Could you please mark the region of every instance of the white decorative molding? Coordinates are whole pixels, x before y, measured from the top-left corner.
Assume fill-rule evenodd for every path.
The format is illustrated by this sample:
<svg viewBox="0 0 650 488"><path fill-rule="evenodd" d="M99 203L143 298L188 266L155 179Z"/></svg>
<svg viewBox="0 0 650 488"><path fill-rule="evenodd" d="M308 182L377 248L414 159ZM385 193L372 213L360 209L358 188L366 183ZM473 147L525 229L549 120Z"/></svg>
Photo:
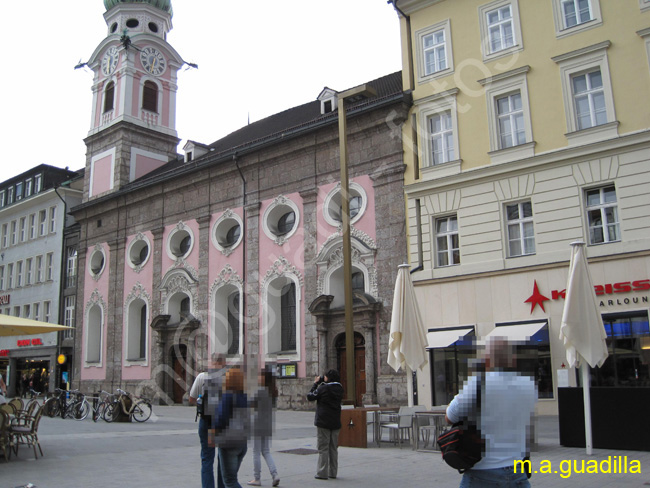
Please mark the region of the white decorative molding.
<svg viewBox="0 0 650 488"><path fill-rule="evenodd" d="M105 315L107 309L107 305L100 293L98 289L95 289L92 293L85 307L85 314L87 315L91 307L95 305L99 305L102 309L102 314Z"/></svg>
<svg viewBox="0 0 650 488"><path fill-rule="evenodd" d="M126 318L128 311L128 307L133 300L137 299L141 299L146 302L148 309L153 302L151 295L147 291L145 287L138 281L133 287L131 291L127 296L124 302L123 313Z"/></svg>
<svg viewBox="0 0 650 488"><path fill-rule="evenodd" d="M233 268L230 264L226 264L213 283L210 289L210 297L213 297L217 289L224 285L229 284L235 285L239 288L243 288L243 280Z"/></svg>
<svg viewBox="0 0 650 488"><path fill-rule="evenodd" d="M266 284L276 278L284 275L289 274L293 275L297 277L300 284L300 286L304 286L304 279L302 275L299 270L288 261L284 256L280 256L274 263L271 268L267 271L263 281Z"/></svg>

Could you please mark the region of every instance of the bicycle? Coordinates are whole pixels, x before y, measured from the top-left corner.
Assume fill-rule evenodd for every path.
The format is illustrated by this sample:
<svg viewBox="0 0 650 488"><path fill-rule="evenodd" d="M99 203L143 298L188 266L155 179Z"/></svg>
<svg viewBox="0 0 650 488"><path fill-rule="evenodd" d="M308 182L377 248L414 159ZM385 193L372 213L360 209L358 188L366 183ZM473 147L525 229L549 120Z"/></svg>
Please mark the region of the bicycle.
<svg viewBox="0 0 650 488"><path fill-rule="evenodd" d="M66 404L65 413L64 417L67 416L76 420L84 420L86 419L91 409L90 405L84 394L78 390L70 390L70 397Z"/></svg>
<svg viewBox="0 0 650 488"><path fill-rule="evenodd" d="M65 400L64 395L67 392L57 387L51 397L48 393L46 396L43 405L44 410L43 411L45 415L52 418L58 415L62 412L62 408Z"/></svg>
<svg viewBox="0 0 650 488"><path fill-rule="evenodd" d="M152 413L152 406L151 401L145 398L135 396L121 389L117 389L118 394L114 401L107 406L104 413L104 420L111 422L115 421L121 413L139 422L144 422L150 418Z"/></svg>
<svg viewBox="0 0 650 488"><path fill-rule="evenodd" d="M93 413L92 418L95 423L100 418L105 420L105 414L107 407L115 400L115 395L105 391L101 390L98 397L93 397L93 405L91 408Z"/></svg>

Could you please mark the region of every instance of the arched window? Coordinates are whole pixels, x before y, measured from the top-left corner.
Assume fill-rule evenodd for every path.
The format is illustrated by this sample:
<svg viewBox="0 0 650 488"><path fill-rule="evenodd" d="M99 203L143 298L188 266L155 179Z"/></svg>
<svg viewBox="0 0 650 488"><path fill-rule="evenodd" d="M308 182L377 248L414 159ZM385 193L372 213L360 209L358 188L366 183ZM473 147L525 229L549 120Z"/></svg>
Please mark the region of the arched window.
<svg viewBox="0 0 650 488"><path fill-rule="evenodd" d="M145 302L141 299L136 299L129 306L128 314L127 335L127 360L132 361L142 360L146 359L147 331L147 307Z"/></svg>
<svg viewBox="0 0 650 488"><path fill-rule="evenodd" d="M101 307L96 304L89 309L87 320L88 320L86 332L87 333L86 344L86 363L101 363L102 355L103 318L103 313Z"/></svg>
<svg viewBox="0 0 650 488"><path fill-rule="evenodd" d="M228 354L232 355L235 354L239 354L240 321L239 312L239 302L240 298L238 290L228 296Z"/></svg>
<svg viewBox="0 0 650 488"><path fill-rule="evenodd" d="M149 111L153 112L157 112L158 91L158 87L155 82L149 81L145 81L143 89L143 99L142 108Z"/></svg>
<svg viewBox="0 0 650 488"><path fill-rule="evenodd" d="M114 104L115 86L114 82L110 81L106 86L104 94L104 113L112 111L114 108Z"/></svg>
<svg viewBox="0 0 650 488"><path fill-rule="evenodd" d="M281 351L296 351L296 299L295 284L292 282L282 287L281 298Z"/></svg>

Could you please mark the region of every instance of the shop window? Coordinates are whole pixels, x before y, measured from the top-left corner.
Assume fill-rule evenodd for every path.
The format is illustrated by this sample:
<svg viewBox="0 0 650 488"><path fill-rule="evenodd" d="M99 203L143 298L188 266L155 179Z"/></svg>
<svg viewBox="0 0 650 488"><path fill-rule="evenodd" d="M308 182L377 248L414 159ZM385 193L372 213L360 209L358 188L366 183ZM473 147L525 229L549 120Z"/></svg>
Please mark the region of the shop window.
<svg viewBox="0 0 650 488"><path fill-rule="evenodd" d="M474 326L457 327L434 329L429 329L427 334L430 371L431 377L431 396L432 405L447 405L459 391L467 377L472 373L472 369L477 353Z"/></svg>
<svg viewBox="0 0 650 488"><path fill-rule="evenodd" d="M591 385L603 387L650 387L650 331L647 311L603 314L603 322L607 336L607 344L609 356L601 367L591 368Z"/></svg>
<svg viewBox="0 0 650 488"><path fill-rule="evenodd" d="M485 337L504 337L514 344L517 356L516 367L517 371L524 375L530 376L534 378L538 388L538 398L543 399L549 399L554 397L553 389L552 370L549 335L548 321L528 321L512 323L497 323L495 328Z"/></svg>

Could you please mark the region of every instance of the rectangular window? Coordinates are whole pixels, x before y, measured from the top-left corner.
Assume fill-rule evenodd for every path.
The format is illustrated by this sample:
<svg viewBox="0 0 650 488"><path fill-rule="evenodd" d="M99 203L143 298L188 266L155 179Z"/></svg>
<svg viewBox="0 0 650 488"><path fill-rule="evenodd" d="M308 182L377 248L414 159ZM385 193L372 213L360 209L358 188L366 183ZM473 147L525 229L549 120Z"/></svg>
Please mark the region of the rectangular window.
<svg viewBox="0 0 650 488"><path fill-rule="evenodd" d="M424 57L424 72L425 76L447 69L447 57L446 50L445 30L442 29L422 37L422 46Z"/></svg>
<svg viewBox="0 0 650 488"><path fill-rule="evenodd" d="M22 199L23 197L23 182L18 182L16 185L16 201L18 201Z"/></svg>
<svg viewBox="0 0 650 488"><path fill-rule="evenodd" d="M33 258L27 258L25 262L25 270L26 278L25 283L26 285L30 285L32 284L33 276Z"/></svg>
<svg viewBox="0 0 650 488"><path fill-rule="evenodd" d="M33 315L33 319L38 321L39 319L40 321L40 304L39 302L35 302L32 307Z"/></svg>
<svg viewBox="0 0 650 488"><path fill-rule="evenodd" d="M44 303L43 301L44 315L44 321L50 323L51 321L51 301L45 301Z"/></svg>
<svg viewBox="0 0 650 488"><path fill-rule="evenodd" d="M53 264L54 262L53 257L53 253L47 253L46 258L46 279L49 281L53 280Z"/></svg>
<svg viewBox="0 0 650 488"><path fill-rule="evenodd" d="M44 236L46 234L47 230L47 211L42 209L39 213L39 234L40 236Z"/></svg>
<svg viewBox="0 0 650 488"><path fill-rule="evenodd" d="M12 221L11 224L11 246L16 245L17 241L17 221Z"/></svg>
<svg viewBox="0 0 650 488"><path fill-rule="evenodd" d="M15 190L13 186L12 186L8 188L8 191L7 204L12 204L14 201L14 194Z"/></svg>
<svg viewBox="0 0 650 488"><path fill-rule="evenodd" d="M29 238L31 239L35 239L36 237L36 214L31 214L29 217Z"/></svg>
<svg viewBox="0 0 650 488"><path fill-rule="evenodd" d="M16 287L22 287L23 285L23 261L18 261L16 264Z"/></svg>
<svg viewBox="0 0 650 488"><path fill-rule="evenodd" d="M562 9L564 24L564 28L569 28L592 20L591 9L589 0L562 0Z"/></svg>
<svg viewBox="0 0 650 488"><path fill-rule="evenodd" d="M607 123L607 113L603 83L601 70L591 72L572 76L572 86L576 117L577 127L580 130L596 126Z"/></svg>
<svg viewBox="0 0 650 488"><path fill-rule="evenodd" d="M504 149L526 143L526 132L524 122L524 115L521 94L518 92L512 94L500 97L495 100L498 120L498 125L500 149Z"/></svg>
<svg viewBox="0 0 650 488"><path fill-rule="evenodd" d="M40 255L36 257L36 267L35 274L36 282L40 284L43 280L43 257L44 256Z"/></svg>
<svg viewBox="0 0 650 488"><path fill-rule="evenodd" d="M13 289L13 284L14 276L13 278L14 270L14 265L15 264L11 263L7 265L7 289Z"/></svg>
<svg viewBox="0 0 650 488"><path fill-rule="evenodd" d="M650 362L648 362L648 349L650 349L650 331L647 311L628 312L607 314L603 314L603 322L607 336L608 357L600 368L591 368L591 385L602 387L646 387L650 382Z"/></svg>
<svg viewBox="0 0 650 488"><path fill-rule="evenodd" d="M5 190L1 190L3 191L0 191L0 208L4 207L6 204L6 195Z"/></svg>
<svg viewBox="0 0 650 488"><path fill-rule="evenodd" d="M35 176L35 180L34 193L39 193L42 189L42 174L41 176L40 174Z"/></svg>
<svg viewBox="0 0 650 488"><path fill-rule="evenodd" d="M27 237L26 221L26 217L22 217L19 222L20 222L20 242L25 242Z"/></svg>
<svg viewBox="0 0 650 488"><path fill-rule="evenodd" d="M33 180L34 179L30 178L26 180L25 185L25 197L28 197L32 195L33 191Z"/></svg>
<svg viewBox="0 0 650 488"><path fill-rule="evenodd" d="M0 266L0 291L4 291L5 279L5 266Z"/></svg>
<svg viewBox="0 0 650 488"><path fill-rule="evenodd" d="M74 295L70 295L65 297L64 304L64 325L70 327L75 327L75 304L76 300ZM72 338L72 331L64 331L64 338Z"/></svg>
<svg viewBox="0 0 650 488"><path fill-rule="evenodd" d="M459 237L457 219L456 215L451 217L440 218L435 220L436 238L437 266L442 267L460 264Z"/></svg>
<svg viewBox="0 0 650 488"><path fill-rule="evenodd" d="M436 165L445 163L454 160L454 138L451 111L445 111L428 117L428 123L429 135L431 143L431 151L433 164Z"/></svg>
<svg viewBox="0 0 650 488"><path fill-rule="evenodd" d="M20 314L21 310L20 306L15 306L14 309L14 316L16 317L20 317Z"/></svg>
<svg viewBox="0 0 650 488"><path fill-rule="evenodd" d="M586 190L586 209L588 217L589 237L590 244L599 244L620 241L620 232L617 205L616 191L614 185L588 190Z"/></svg>
<svg viewBox="0 0 650 488"><path fill-rule="evenodd" d="M506 205L506 211L509 255L511 257L533 254L535 253L535 246L532 205L533 204L529 201L519 203Z"/></svg>
<svg viewBox="0 0 650 488"><path fill-rule="evenodd" d="M31 317L31 305L28 304L23 306L23 313L22 317L25 318L30 319Z"/></svg>
<svg viewBox="0 0 650 488"><path fill-rule="evenodd" d="M50 221L50 225L49 232L53 234L56 230L56 207L54 206L50 207L49 211Z"/></svg>
<svg viewBox="0 0 650 488"><path fill-rule="evenodd" d="M512 14L512 10L510 5L505 6L491 11L486 12L486 19L488 28L490 53L494 53L508 48L514 46L515 42Z"/></svg>
<svg viewBox="0 0 650 488"><path fill-rule="evenodd" d="M8 247L8 234L9 236L8 228L8 224L6 223L2 225L2 247L4 248Z"/></svg>
<svg viewBox="0 0 650 488"><path fill-rule="evenodd" d="M67 251L66 276L66 287L72 287L76 285L76 279L77 257L77 249L73 247L69 247Z"/></svg>

